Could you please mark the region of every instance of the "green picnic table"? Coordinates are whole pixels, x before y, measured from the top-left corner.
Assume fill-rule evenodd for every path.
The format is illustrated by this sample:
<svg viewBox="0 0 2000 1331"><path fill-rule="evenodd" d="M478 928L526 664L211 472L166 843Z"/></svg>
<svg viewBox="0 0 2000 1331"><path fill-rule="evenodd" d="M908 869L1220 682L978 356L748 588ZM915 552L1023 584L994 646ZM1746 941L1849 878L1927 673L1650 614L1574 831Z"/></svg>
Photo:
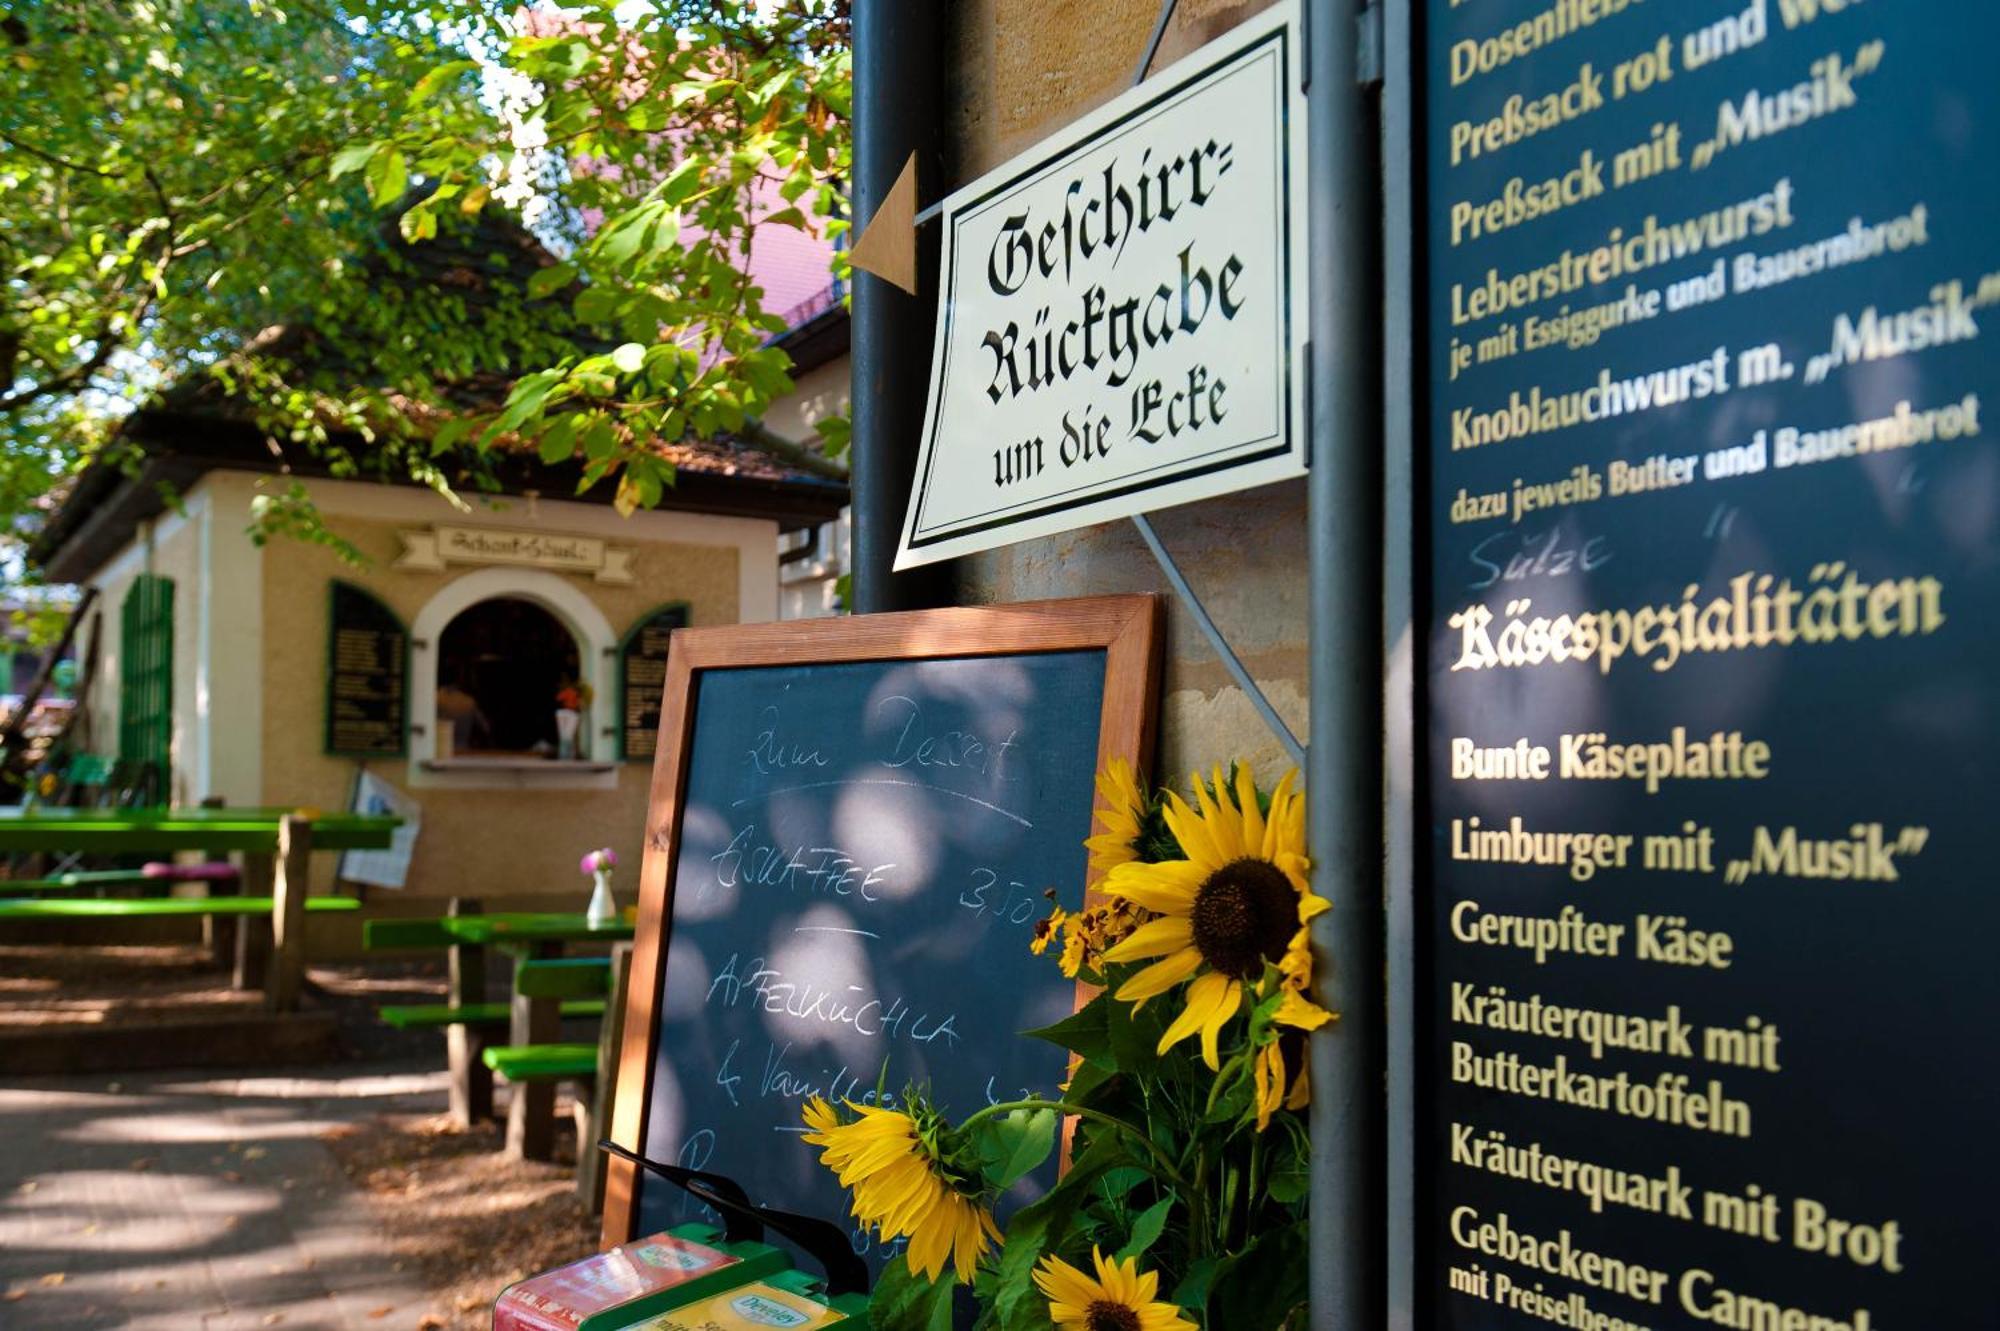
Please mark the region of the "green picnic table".
<svg viewBox="0 0 2000 1331"><path fill-rule="evenodd" d="M386 849L401 820L394 817L280 808L88 809L0 806L0 853L169 854L188 850L240 856L242 895L131 901L12 899L0 880L0 923L37 919L106 919L195 916L211 921L242 921L241 929L215 931L215 945L232 944L237 987L264 987L273 1010L295 1010L304 981L304 913L355 909L359 905L342 898L307 898L312 850Z"/></svg>
<svg viewBox="0 0 2000 1331"><path fill-rule="evenodd" d="M490 1015L484 1002L484 949L499 949L521 963L557 959L570 944L630 942L636 926L625 918L593 928L582 912L478 913L473 903L459 903L453 914L433 920L371 920L364 928L365 946L371 949L442 945L450 948L448 1005L383 1013L395 1025L399 1016L425 1014L422 1023L448 1026L453 1115L467 1120L490 1113L492 1101L489 1060L485 1059L478 1029ZM558 1077L517 1078L509 1104L506 1141L509 1154L544 1161L553 1155ZM581 1015L588 1000L571 993L523 993L516 985L507 1009L509 1047L524 1049L558 1044L564 1015Z"/></svg>
<svg viewBox="0 0 2000 1331"><path fill-rule="evenodd" d="M278 851L280 826L287 817L305 821L314 850L387 849L401 820L390 816L277 808L196 807L153 810L60 808L0 806L0 853L168 853L188 850L273 855Z"/></svg>

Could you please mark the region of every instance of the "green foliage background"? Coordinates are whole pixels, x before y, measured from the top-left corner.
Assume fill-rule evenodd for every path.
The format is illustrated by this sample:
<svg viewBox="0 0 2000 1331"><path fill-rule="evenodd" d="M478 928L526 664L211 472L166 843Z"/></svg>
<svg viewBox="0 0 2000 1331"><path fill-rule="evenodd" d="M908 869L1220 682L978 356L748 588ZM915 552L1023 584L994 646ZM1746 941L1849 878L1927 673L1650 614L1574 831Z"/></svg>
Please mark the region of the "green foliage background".
<svg viewBox="0 0 2000 1331"><path fill-rule="evenodd" d="M36 0L7 7L0 31L0 530L30 534L60 481L114 444L121 414L169 386L209 377L289 455L312 456L340 474L388 470L444 490L480 482L491 449L516 448L551 464L582 458L586 485L613 481L621 509L657 503L673 472L652 441L745 427L790 386L786 357L764 343L779 326L740 263L761 227L837 227L850 112L845 6L836 0L792 0L765 16L740 1L569 4L562 22L510 0ZM472 302L451 287L401 279L431 244L476 245L495 221L520 222L525 210L561 260ZM316 535L316 518L300 490L274 491L257 516L266 534ZM272 338L277 327L311 330L309 340Z"/></svg>

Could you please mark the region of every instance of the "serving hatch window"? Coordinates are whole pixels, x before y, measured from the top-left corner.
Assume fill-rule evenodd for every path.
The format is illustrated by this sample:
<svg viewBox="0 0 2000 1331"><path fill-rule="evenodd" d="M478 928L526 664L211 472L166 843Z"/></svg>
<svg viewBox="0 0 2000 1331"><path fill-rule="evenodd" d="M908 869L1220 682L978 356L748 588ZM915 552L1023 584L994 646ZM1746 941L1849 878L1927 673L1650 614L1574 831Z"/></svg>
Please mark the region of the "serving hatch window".
<svg viewBox="0 0 2000 1331"><path fill-rule="evenodd" d="M575 700L581 662L580 642L562 621L534 601L515 597L499 597L478 602L453 617L440 635L437 671L437 723L455 753L495 756L551 756L559 749L557 710Z"/></svg>

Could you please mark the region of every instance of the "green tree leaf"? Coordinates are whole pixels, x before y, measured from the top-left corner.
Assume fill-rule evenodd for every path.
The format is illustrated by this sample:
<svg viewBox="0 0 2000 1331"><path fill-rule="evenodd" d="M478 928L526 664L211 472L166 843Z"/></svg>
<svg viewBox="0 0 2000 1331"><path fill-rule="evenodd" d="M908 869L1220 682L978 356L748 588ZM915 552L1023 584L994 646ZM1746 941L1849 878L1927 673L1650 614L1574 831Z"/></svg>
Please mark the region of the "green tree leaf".
<svg viewBox="0 0 2000 1331"><path fill-rule="evenodd" d="M543 299L559 291L576 279L576 268L572 263L560 262L540 269L530 276L526 284L527 295L531 299Z"/></svg>
<svg viewBox="0 0 2000 1331"><path fill-rule="evenodd" d="M556 465L569 459L573 454L577 418L573 415L565 414L550 421L542 432L538 441L538 454L542 462L549 465Z"/></svg>
<svg viewBox="0 0 2000 1331"><path fill-rule="evenodd" d="M377 208L385 207L401 198L407 189L409 178L406 158L399 149L391 148L375 153L369 160L363 177L370 198Z"/></svg>
<svg viewBox="0 0 2000 1331"><path fill-rule="evenodd" d="M333 155L330 168L330 179L336 179L364 168L377 151L378 145L371 142L347 146Z"/></svg>

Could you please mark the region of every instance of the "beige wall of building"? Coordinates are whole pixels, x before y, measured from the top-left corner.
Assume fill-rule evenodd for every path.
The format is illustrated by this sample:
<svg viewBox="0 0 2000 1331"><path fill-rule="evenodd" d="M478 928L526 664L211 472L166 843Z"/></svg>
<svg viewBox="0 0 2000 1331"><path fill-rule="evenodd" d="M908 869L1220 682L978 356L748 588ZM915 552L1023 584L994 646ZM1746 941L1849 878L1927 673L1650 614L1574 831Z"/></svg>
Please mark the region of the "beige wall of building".
<svg viewBox="0 0 2000 1331"><path fill-rule="evenodd" d="M359 763L323 753L330 586L336 579L362 586L395 611L416 638L466 596L513 594L544 602L578 634L581 667L597 692L585 730L590 757L615 760L618 711L616 660L609 652L641 617L667 603L686 602L694 626L752 622L777 617L777 529L772 521L646 511L624 520L605 506L546 500L479 503L469 515L429 491L331 480L308 483L328 529L367 556L357 568L332 547L285 539L260 548L247 535L252 503L275 481L247 473L214 472L189 490L182 512L155 523L150 542L136 541L107 565L99 580L106 630L101 675L93 696L93 748L116 752L119 606L135 575L147 568L175 580L174 803L191 803L216 794L235 804L346 808ZM406 890L370 889L370 899L435 913L437 898L472 894L504 906L582 902L588 890L575 865L583 851L609 844L629 867L624 884L636 884L651 762L619 762L607 773L524 764L514 771L431 771L423 763L435 755L434 724L409 738L409 758L370 760L368 770L419 800L424 820ZM596 537L630 553L631 583L600 582L583 573L454 563L439 571L397 569L401 532L439 524ZM419 694L435 684L422 644L412 643L411 723L427 716ZM315 886L330 888L336 857L316 855Z"/></svg>
<svg viewBox="0 0 2000 1331"><path fill-rule="evenodd" d="M928 197L973 179L1127 88L1159 12L1154 0L969 0L955 7L946 84L955 94L948 133L957 176ZM1121 522L1004 548L959 561L960 599L973 603L1150 590L1168 596L1169 618L1160 735L1160 774L1179 780L1195 767L1244 757L1267 782L1288 766L1282 750L1176 600L1132 525ZM1153 514L1154 525L1221 629L1279 712L1303 739L1307 722L1307 597L1304 482L1291 482ZM1157 70L1266 7L1268 1L1182 0L1160 47Z"/></svg>
<svg viewBox="0 0 2000 1331"><path fill-rule="evenodd" d="M850 362L847 355L842 356L797 375L795 391L772 403L763 418L763 424L791 442L810 445L817 441L817 423L830 415L848 413L851 402Z"/></svg>

